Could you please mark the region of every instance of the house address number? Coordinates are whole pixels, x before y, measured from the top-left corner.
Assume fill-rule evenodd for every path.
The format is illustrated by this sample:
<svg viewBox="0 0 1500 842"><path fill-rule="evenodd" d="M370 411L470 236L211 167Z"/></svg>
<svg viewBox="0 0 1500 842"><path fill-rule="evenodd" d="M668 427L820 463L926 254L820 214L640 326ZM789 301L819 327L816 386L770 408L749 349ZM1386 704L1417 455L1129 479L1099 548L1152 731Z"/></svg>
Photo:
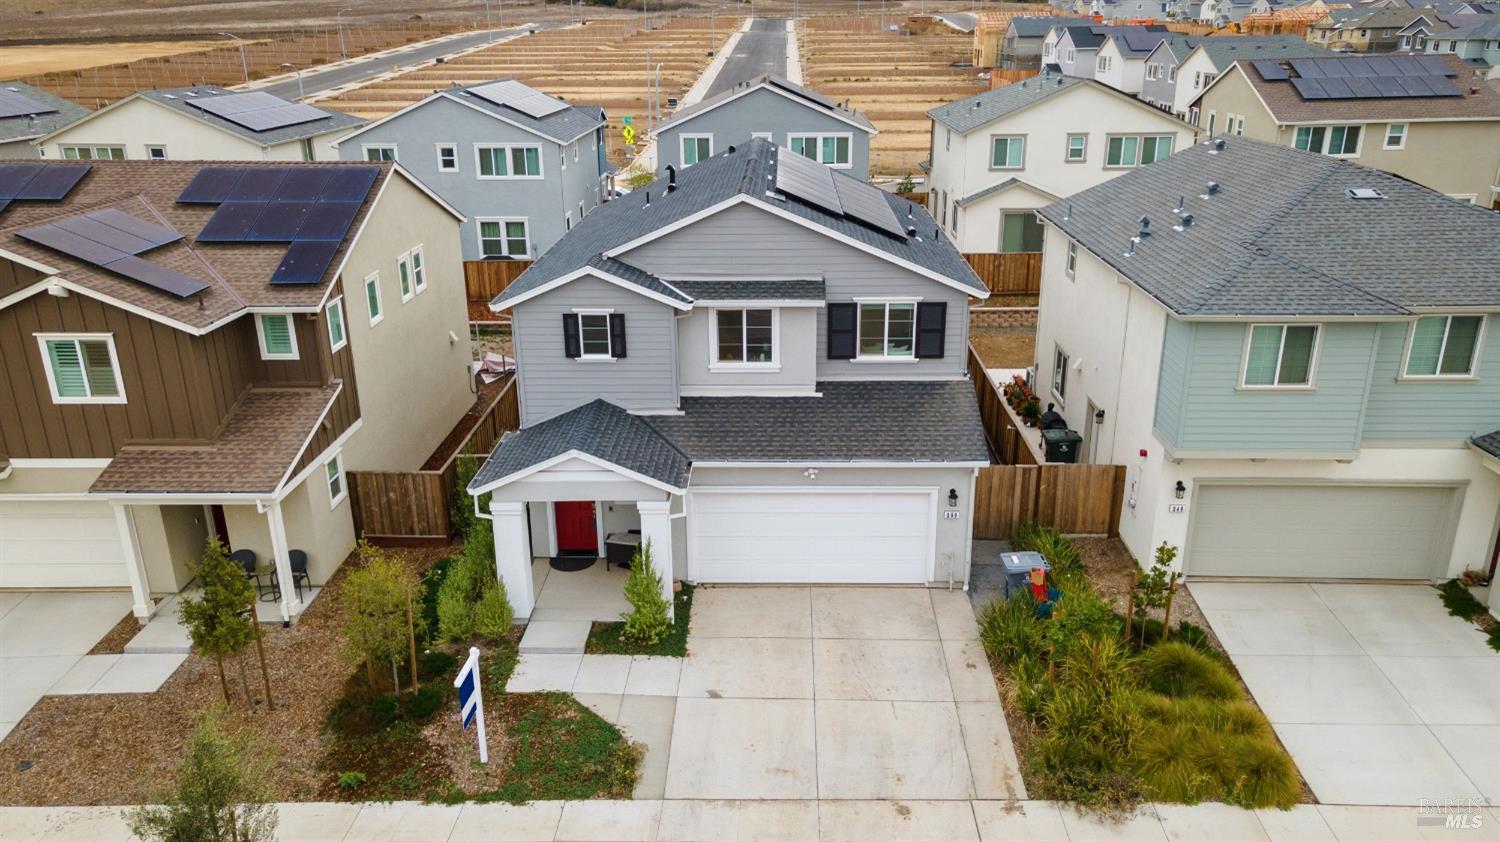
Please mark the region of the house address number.
<svg viewBox="0 0 1500 842"><path fill-rule="evenodd" d="M1171 503L1168 507L1168 514L1181 514L1185 512L1186 508L1186 503Z"/></svg>
<svg viewBox="0 0 1500 842"><path fill-rule="evenodd" d="M960 512L955 510L945 510L943 514L944 519L958 519L960 515Z"/></svg>

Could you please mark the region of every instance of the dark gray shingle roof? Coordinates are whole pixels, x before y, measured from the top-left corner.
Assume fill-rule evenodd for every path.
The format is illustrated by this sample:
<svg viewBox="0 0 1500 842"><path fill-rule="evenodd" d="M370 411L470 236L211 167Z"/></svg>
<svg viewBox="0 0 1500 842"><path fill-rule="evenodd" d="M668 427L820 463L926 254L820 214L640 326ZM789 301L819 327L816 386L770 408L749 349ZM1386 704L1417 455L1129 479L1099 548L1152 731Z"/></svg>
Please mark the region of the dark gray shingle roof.
<svg viewBox="0 0 1500 842"><path fill-rule="evenodd" d="M860 111L841 105L809 88L772 74L762 74L692 105L679 108L666 120L653 129L653 135L691 119L699 114L756 88L779 89L794 96L799 103L814 110L854 122L873 135L877 130L873 123ZM828 102L833 102L833 107L829 107Z"/></svg>
<svg viewBox="0 0 1500 842"><path fill-rule="evenodd" d="M1217 154L1204 142L1040 209L1038 213L1179 315L1251 316L1256 315L1405 315L1420 307L1500 307L1500 214L1440 194L1392 175L1330 157L1236 136L1224 139L1225 149ZM1184 232L1173 231L1174 209L1182 196L1194 221ZM1151 220L1151 233L1124 257L1144 215ZM1378 189L1385 199L1352 199L1346 189ZM1204 199L1210 180L1219 184L1216 194Z"/></svg>
<svg viewBox="0 0 1500 842"><path fill-rule="evenodd" d="M572 105L566 109L541 118L535 118L513 108L496 104L471 93L471 89L508 79L492 80L442 91L442 94L503 119L508 120L556 141L567 143L605 123L603 107L596 105Z"/></svg>
<svg viewBox="0 0 1500 842"><path fill-rule="evenodd" d="M646 420L602 399L596 399L588 404L526 428L507 433L497 444L488 458L470 482L469 489L480 488L515 473L575 450L585 453L677 488L685 488L689 474L689 461L686 455L650 426Z"/></svg>
<svg viewBox="0 0 1500 842"><path fill-rule="evenodd" d="M0 143L4 143L40 137L67 126L90 113L88 109L36 87L20 82L0 82L0 89L10 90L40 104L57 109L54 113L40 114L32 117L22 116L0 119Z"/></svg>
<svg viewBox="0 0 1500 842"><path fill-rule="evenodd" d="M825 283L821 280L794 280L790 281L673 281L672 285L695 300L774 300L797 301L825 301Z"/></svg>
<svg viewBox="0 0 1500 842"><path fill-rule="evenodd" d="M255 131L191 105L194 99L234 94L238 92L212 86L191 87L142 91L139 95L261 145L270 145L355 127L364 124L365 120L347 114L321 109L327 116L321 119L264 131ZM188 91L196 95L189 98Z"/></svg>
<svg viewBox="0 0 1500 842"><path fill-rule="evenodd" d="M988 296L988 289L948 239L930 236L937 226L925 209L893 194L881 193L901 221L910 211L920 236L898 238L808 204L766 195L778 147L758 138L684 170L677 175L678 189L667 194L661 179L607 203L589 213L490 304L503 309L515 298L590 265L685 304L691 300L649 273L616 259L602 257L604 253L741 194L763 201L872 248L923 267L971 288L976 296ZM834 179L851 178L838 171L832 171Z"/></svg>
<svg viewBox="0 0 1500 842"><path fill-rule="evenodd" d="M1057 75L1043 76L1039 75L934 108L926 113L936 122L961 133L965 133L981 127L1005 115L1082 84L1098 84L1086 79Z"/></svg>
<svg viewBox="0 0 1500 842"><path fill-rule="evenodd" d="M1238 59L1285 59L1334 55L1331 51L1292 36L1217 36L1200 39L1199 44L1215 66L1221 70L1227 69L1228 65Z"/></svg>
<svg viewBox="0 0 1500 842"><path fill-rule="evenodd" d="M1489 433L1473 437L1471 440L1476 447L1494 457L1500 460L1500 429Z"/></svg>
<svg viewBox="0 0 1500 842"><path fill-rule="evenodd" d="M1044 38L1053 26L1064 25L1070 25L1078 22L1080 18L1072 17L1032 16L1018 16L1010 19L1008 29L1019 38Z"/></svg>

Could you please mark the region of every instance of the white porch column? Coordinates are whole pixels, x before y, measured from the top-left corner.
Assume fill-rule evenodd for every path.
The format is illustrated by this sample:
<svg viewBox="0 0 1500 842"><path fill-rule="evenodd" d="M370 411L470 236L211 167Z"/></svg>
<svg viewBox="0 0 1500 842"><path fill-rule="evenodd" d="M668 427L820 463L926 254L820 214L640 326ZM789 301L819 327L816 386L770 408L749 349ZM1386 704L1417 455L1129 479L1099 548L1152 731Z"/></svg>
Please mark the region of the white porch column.
<svg viewBox="0 0 1500 842"><path fill-rule="evenodd" d="M641 534L643 546L649 542L654 570L661 577L663 597L667 600L669 618L673 617L675 605L673 586L673 550L670 514L671 503L670 499L666 501L642 501L637 504L641 521Z"/></svg>
<svg viewBox="0 0 1500 842"><path fill-rule="evenodd" d="M119 503L111 503L119 532L121 545L125 556L125 564L133 598L133 615L144 624L155 612L156 606L150 597L149 582L140 550L134 523L127 506Z"/></svg>
<svg viewBox="0 0 1500 842"><path fill-rule="evenodd" d="M532 571L532 557L525 504L518 502L503 502L492 500L490 504L497 575L503 583L516 620L528 619L533 611L535 599Z"/></svg>
<svg viewBox="0 0 1500 842"><path fill-rule="evenodd" d="M280 609L283 623L288 623L299 614L303 607L297 595L290 563L289 549L280 502L274 502L266 509L272 545L274 565L281 593Z"/></svg>

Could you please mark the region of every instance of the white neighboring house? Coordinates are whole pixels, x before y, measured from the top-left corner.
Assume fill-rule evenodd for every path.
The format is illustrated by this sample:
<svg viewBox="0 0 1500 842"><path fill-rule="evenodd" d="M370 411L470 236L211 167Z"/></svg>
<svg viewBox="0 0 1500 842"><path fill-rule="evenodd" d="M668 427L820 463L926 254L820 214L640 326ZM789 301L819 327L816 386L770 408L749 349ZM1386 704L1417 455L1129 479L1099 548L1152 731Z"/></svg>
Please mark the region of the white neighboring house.
<svg viewBox="0 0 1500 842"><path fill-rule="evenodd" d="M1044 74L928 111L933 122L929 182L929 210L963 253L1036 253L1042 251L1042 228L1032 211L1049 203L1166 156L1193 140L1191 127L1137 99L1094 81Z"/></svg>
<svg viewBox="0 0 1500 842"><path fill-rule="evenodd" d="M1134 95L1141 94L1145 78L1146 61L1156 47L1164 41L1174 37L1172 33L1129 28L1125 31L1109 35L1097 52L1094 79L1117 90Z"/></svg>
<svg viewBox="0 0 1500 842"><path fill-rule="evenodd" d="M1500 218L1395 176L1282 145L1232 137L1182 150L1149 171L1123 176L1038 211L1048 226L1037 335L1037 391L1085 436L1081 459L1128 466L1119 534L1135 557L1147 560L1162 541L1181 548L1178 562L1190 580L1205 577L1431 580L1492 567L1500 519Z"/></svg>
<svg viewBox="0 0 1500 842"><path fill-rule="evenodd" d="M336 161L339 157L330 142L365 122L361 118L284 100L262 91L236 92L212 86L144 91L128 96L36 140L44 158L74 160L139 160Z"/></svg>
<svg viewBox="0 0 1500 842"><path fill-rule="evenodd" d="M1190 109L1193 102L1202 92L1239 59L1266 59L1281 60L1333 55L1329 50L1292 36L1218 36L1199 39L1177 68L1176 80L1171 107L1173 113L1199 125L1193 119Z"/></svg>

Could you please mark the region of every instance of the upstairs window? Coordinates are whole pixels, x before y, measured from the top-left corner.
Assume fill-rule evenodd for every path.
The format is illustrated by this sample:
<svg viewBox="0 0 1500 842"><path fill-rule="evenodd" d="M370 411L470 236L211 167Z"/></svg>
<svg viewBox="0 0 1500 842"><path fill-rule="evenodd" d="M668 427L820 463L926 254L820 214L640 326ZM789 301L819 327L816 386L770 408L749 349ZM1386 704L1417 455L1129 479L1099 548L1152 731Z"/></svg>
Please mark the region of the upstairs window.
<svg viewBox="0 0 1500 842"><path fill-rule="evenodd" d="M842 168L850 166L850 153L852 136L847 134L805 134L801 135L789 135L788 147L794 152L831 167Z"/></svg>
<svg viewBox="0 0 1500 842"><path fill-rule="evenodd" d="M1357 125L1349 126L1298 126L1295 133L1294 145L1297 149L1324 154L1335 157L1358 157L1362 127Z"/></svg>
<svg viewBox="0 0 1500 842"><path fill-rule="evenodd" d="M53 403L60 404L95 403L124 403L125 399L112 337L108 335L86 335L66 336L38 334Z"/></svg>
<svg viewBox="0 0 1500 842"><path fill-rule="evenodd" d="M457 145L450 143L441 143L436 145L437 159L437 171L442 172L458 172L457 155Z"/></svg>
<svg viewBox="0 0 1500 842"><path fill-rule="evenodd" d="M1388 150L1396 150L1404 148L1406 137L1407 128L1406 124L1396 123L1388 124L1384 142L1384 148Z"/></svg>
<svg viewBox="0 0 1500 842"><path fill-rule="evenodd" d="M69 160L123 160L127 157L123 146L70 146L60 146L62 157Z"/></svg>
<svg viewBox="0 0 1500 842"><path fill-rule="evenodd" d="M1475 373L1476 359L1486 317L1480 315L1464 316L1437 315L1420 317L1412 326L1404 372L1406 377L1469 377Z"/></svg>
<svg viewBox="0 0 1500 842"><path fill-rule="evenodd" d="M383 306L379 281L379 272L367 276L364 282L368 312L371 326L378 324L383 318Z"/></svg>
<svg viewBox="0 0 1500 842"><path fill-rule="evenodd" d="M336 507L346 497L346 486L340 451L335 453L325 464L325 477L330 499L330 508Z"/></svg>
<svg viewBox="0 0 1500 842"><path fill-rule="evenodd" d="M599 362L623 359L626 355L625 315L607 310L578 310L563 314L563 343L565 356L571 359Z"/></svg>
<svg viewBox="0 0 1500 842"><path fill-rule="evenodd" d="M365 160L371 162L393 162L397 160L397 149L396 145L380 144L368 144L363 147L365 155Z"/></svg>
<svg viewBox="0 0 1500 842"><path fill-rule="evenodd" d="M1024 167L1025 138L1020 136L994 136L992 142L991 169L1018 169Z"/></svg>
<svg viewBox="0 0 1500 842"><path fill-rule="evenodd" d="M682 154L681 158L683 167L688 167L708 159L712 154L712 135L685 135L681 137Z"/></svg>
<svg viewBox="0 0 1500 842"><path fill-rule="evenodd" d="M262 359L271 360L299 359L295 332L290 314L257 314L256 321Z"/></svg>
<svg viewBox="0 0 1500 842"><path fill-rule="evenodd" d="M1075 277L1078 259L1078 246L1076 241L1069 240L1067 247L1065 270L1069 278Z"/></svg>
<svg viewBox="0 0 1500 842"><path fill-rule="evenodd" d="M1087 134L1069 134L1067 137L1067 143L1065 160L1069 162L1080 162L1086 160L1087 138Z"/></svg>
<svg viewBox="0 0 1500 842"><path fill-rule="evenodd" d="M1061 406L1065 402L1065 393L1069 356L1061 347L1054 345L1054 362L1051 380L1051 391Z"/></svg>
<svg viewBox="0 0 1500 842"><path fill-rule="evenodd" d="M476 145L477 172L481 179L513 178L541 178L542 172L540 146Z"/></svg>
<svg viewBox="0 0 1500 842"><path fill-rule="evenodd" d="M1243 369L1242 386L1254 388L1289 387L1306 387L1311 385L1319 330L1317 325L1256 324L1250 326Z"/></svg>
<svg viewBox="0 0 1500 842"><path fill-rule="evenodd" d="M714 335L715 363L731 365L750 364L771 364L775 363L774 342L774 332L775 318L772 309L727 309L714 311Z"/></svg>
<svg viewBox="0 0 1500 842"><path fill-rule="evenodd" d="M1173 138L1170 134L1157 136L1113 136L1108 139L1106 166L1113 168L1126 168L1146 165L1165 158L1171 154L1173 146Z"/></svg>
<svg viewBox="0 0 1500 842"><path fill-rule="evenodd" d="M424 254L422 247L418 246L410 252L411 275L415 292L419 293L427 289Z"/></svg>
<svg viewBox="0 0 1500 842"><path fill-rule="evenodd" d="M893 303L859 303L858 358L914 358L915 311L917 306L912 302Z"/></svg>
<svg viewBox="0 0 1500 842"><path fill-rule="evenodd" d="M325 310L326 321L330 344L330 350L336 352L347 344L342 297L330 301Z"/></svg>

